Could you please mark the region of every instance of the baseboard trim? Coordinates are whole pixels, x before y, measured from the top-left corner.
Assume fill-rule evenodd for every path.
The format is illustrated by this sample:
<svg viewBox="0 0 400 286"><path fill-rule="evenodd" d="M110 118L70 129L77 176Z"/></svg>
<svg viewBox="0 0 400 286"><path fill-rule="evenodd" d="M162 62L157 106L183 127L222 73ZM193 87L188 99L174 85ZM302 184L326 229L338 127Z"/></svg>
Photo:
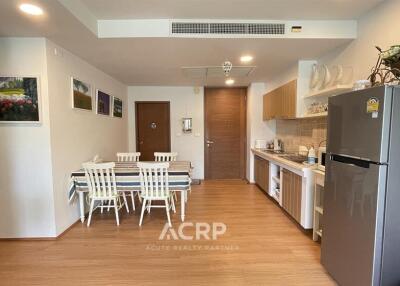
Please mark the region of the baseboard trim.
<svg viewBox="0 0 400 286"><path fill-rule="evenodd" d="M0 241L53 241L58 239L65 235L65 234L77 224L81 222L80 218L77 219L77 220L61 233L57 236L53 237L30 237L12 238L0 238Z"/></svg>

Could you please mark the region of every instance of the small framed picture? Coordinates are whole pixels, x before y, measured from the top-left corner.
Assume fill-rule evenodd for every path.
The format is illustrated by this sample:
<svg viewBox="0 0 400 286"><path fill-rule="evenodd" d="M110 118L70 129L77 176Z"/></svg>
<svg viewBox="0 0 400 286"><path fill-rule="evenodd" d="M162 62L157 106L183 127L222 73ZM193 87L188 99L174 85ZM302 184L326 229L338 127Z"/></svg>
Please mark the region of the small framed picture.
<svg viewBox="0 0 400 286"><path fill-rule="evenodd" d="M122 117L122 100L116 97L113 97L113 117L123 118Z"/></svg>
<svg viewBox="0 0 400 286"><path fill-rule="evenodd" d="M111 96L106 93L99 90L97 90L96 95L96 113L99 114L108 116L110 115L111 105Z"/></svg>
<svg viewBox="0 0 400 286"><path fill-rule="evenodd" d="M0 76L0 123L40 123L40 116L39 83L38 77L30 77L16 76L6 77Z"/></svg>
<svg viewBox="0 0 400 286"><path fill-rule="evenodd" d="M72 90L73 104L73 108L85 110L92 111L92 102L93 102L92 98L92 94L91 85L80 80L75 78L72 78Z"/></svg>

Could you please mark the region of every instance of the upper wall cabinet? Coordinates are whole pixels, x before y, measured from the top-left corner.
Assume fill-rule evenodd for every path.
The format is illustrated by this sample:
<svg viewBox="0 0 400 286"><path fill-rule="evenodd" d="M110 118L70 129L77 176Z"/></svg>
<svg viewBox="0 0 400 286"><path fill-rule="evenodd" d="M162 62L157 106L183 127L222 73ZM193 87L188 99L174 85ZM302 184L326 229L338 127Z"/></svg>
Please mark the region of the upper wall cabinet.
<svg viewBox="0 0 400 286"><path fill-rule="evenodd" d="M263 120L278 119L289 119L310 117L319 116L326 116L326 112L322 114L310 114L309 109L316 104L323 104L327 102L327 98L314 96L310 97L310 80L313 67L317 62L313 60L299 60L297 68L297 74L291 75L297 79L290 81L289 78L287 83L279 87L264 95L263 102Z"/></svg>
<svg viewBox="0 0 400 286"><path fill-rule="evenodd" d="M287 83L264 95L263 100L263 120L278 119L291 119L296 118L297 89L297 80L294 80Z"/></svg>

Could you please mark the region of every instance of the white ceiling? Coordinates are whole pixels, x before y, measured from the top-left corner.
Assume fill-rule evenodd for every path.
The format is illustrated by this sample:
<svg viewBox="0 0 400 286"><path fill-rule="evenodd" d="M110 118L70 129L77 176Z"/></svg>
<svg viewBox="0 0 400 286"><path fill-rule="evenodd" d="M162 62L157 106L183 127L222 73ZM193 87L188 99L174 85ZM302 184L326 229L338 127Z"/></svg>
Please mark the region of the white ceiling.
<svg viewBox="0 0 400 286"><path fill-rule="evenodd" d="M255 57L253 64L258 68L247 78L237 81L237 85L245 85L257 81L266 81L300 59L314 59L342 45L349 43L349 39L201 39L179 38L127 38L99 39L62 5L56 0L31 0L45 9L45 16L37 19L23 15L16 8L22 0L12 0L8 1L0 1L0 36L37 36L46 37L127 85L223 85L223 79L195 80L185 77L181 70L181 66L197 66L218 65L227 59L237 65L240 55L250 54ZM222 0L206 1L183 0L179 1L133 0L83 0L93 14L98 18L129 17L188 17L192 15L210 18L217 16L224 11L221 2L225 3L233 1ZM246 11L242 18L261 18L260 9L256 9L250 13L250 9L244 9L246 1L261 8L266 11L263 18L273 15L286 15L286 18L321 18L317 16L322 14L328 19L339 19L357 16L376 3L378 0L335 0L314 1L308 0L275 0L271 1L237 0L232 3L242 6L223 15L225 19L229 17L240 17L239 10ZM291 7L287 13L273 7L288 6L288 2L295 3L295 8ZM306 7L319 2L326 3L326 8L321 10L321 4L316 4L315 8L299 8L302 4ZM333 2L337 3L336 9L332 9ZM192 3L202 3L201 8ZM189 6L183 3L191 3L195 6ZM321 12L329 9L327 15ZM346 2L348 8L344 9Z"/></svg>
<svg viewBox="0 0 400 286"><path fill-rule="evenodd" d="M375 5L384 0L111 0L81 0L98 19L128 19L135 18L140 19L151 18L170 19L168 18L185 19L201 18L210 19L298 19L324 19L328 20L337 19L356 19Z"/></svg>

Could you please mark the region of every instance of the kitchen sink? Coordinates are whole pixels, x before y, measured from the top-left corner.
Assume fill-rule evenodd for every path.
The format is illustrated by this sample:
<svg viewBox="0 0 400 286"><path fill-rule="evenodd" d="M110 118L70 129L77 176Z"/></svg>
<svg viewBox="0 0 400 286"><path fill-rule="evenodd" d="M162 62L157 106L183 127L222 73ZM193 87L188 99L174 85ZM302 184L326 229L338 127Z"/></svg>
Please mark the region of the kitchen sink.
<svg viewBox="0 0 400 286"><path fill-rule="evenodd" d="M298 163L304 163L302 162L307 161L307 157L302 155L294 154L280 154L282 155L278 155L278 156L287 160L292 161Z"/></svg>

